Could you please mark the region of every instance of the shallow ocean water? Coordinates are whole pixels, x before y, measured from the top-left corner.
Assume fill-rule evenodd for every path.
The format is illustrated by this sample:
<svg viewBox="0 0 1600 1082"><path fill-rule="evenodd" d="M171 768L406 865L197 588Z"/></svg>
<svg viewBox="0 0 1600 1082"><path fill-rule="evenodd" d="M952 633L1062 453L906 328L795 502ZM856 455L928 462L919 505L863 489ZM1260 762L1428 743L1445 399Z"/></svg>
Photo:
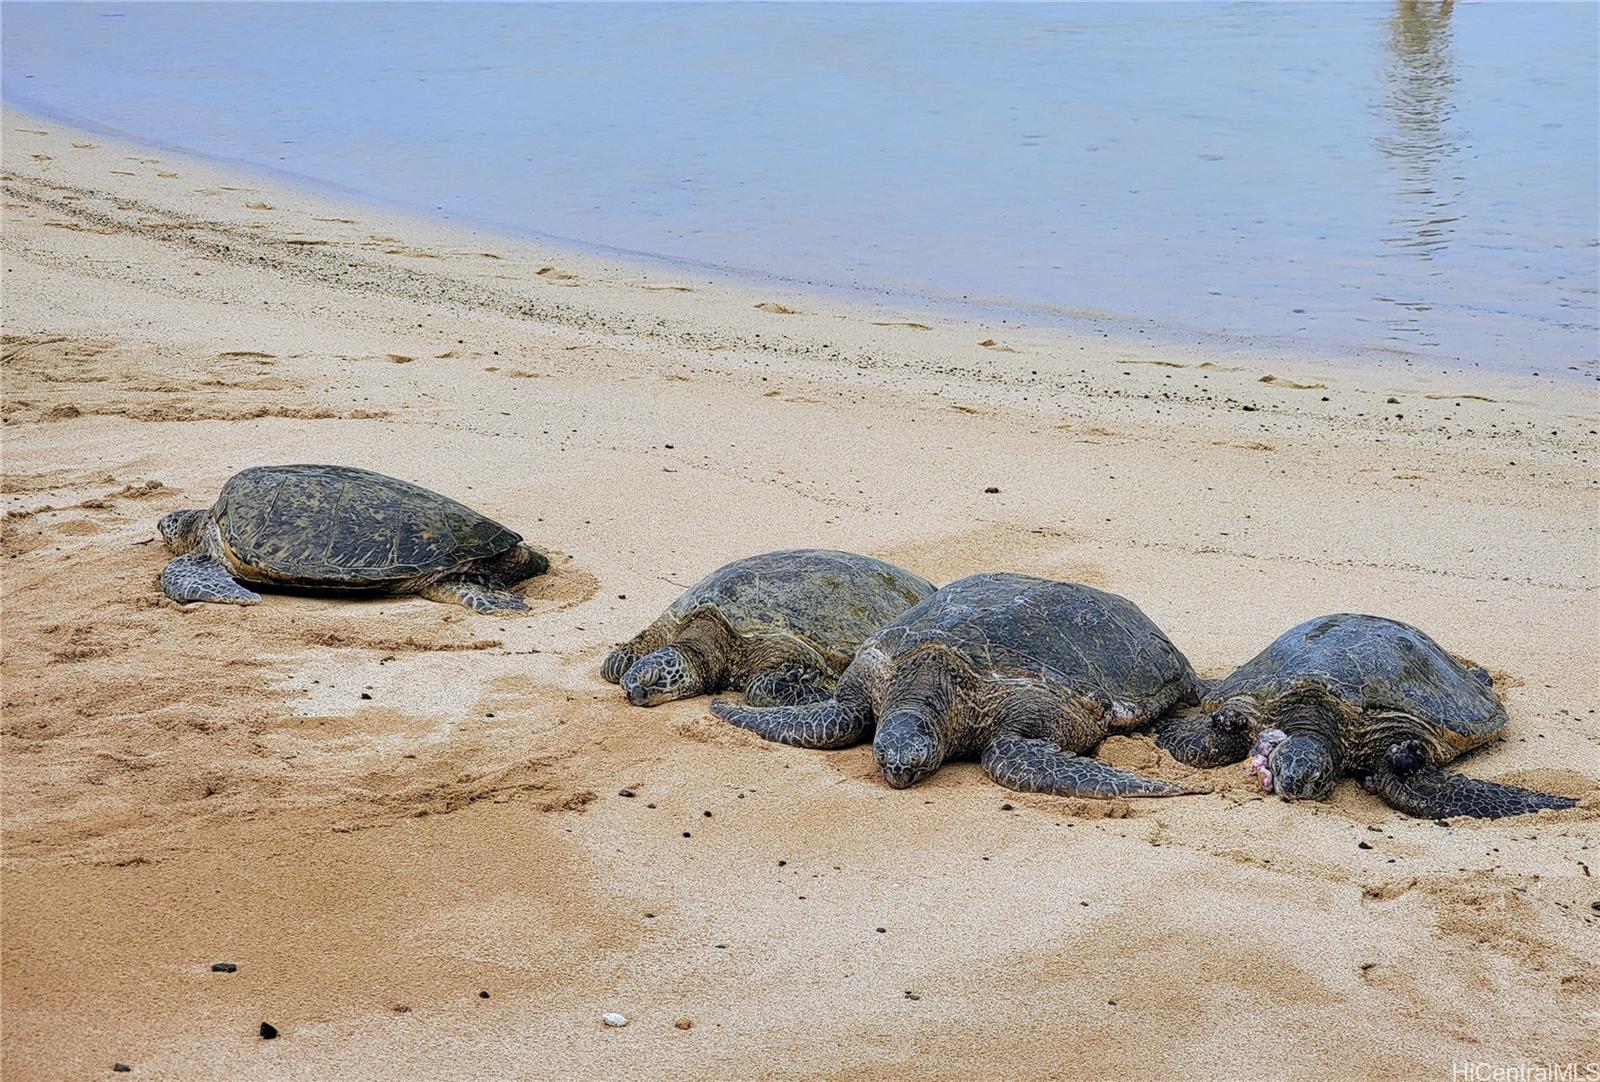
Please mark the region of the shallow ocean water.
<svg viewBox="0 0 1600 1082"><path fill-rule="evenodd" d="M1067 322L1113 333L1310 351L1393 355L1517 370L1596 372L1600 258L1600 7L1590 4L1317 3L1201 4L190 4L4 4L2 91L14 106L166 147L290 173L315 184L498 229L706 268L1030 322Z"/></svg>

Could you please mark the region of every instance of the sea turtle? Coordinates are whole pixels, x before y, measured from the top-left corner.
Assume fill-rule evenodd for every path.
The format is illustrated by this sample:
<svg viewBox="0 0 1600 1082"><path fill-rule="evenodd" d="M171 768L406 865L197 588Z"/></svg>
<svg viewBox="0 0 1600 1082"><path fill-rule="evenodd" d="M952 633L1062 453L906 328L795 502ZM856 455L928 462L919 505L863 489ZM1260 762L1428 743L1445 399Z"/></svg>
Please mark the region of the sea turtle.
<svg viewBox="0 0 1600 1082"><path fill-rule="evenodd" d="M173 511L160 520L159 531L174 556L159 578L165 594L180 602L204 601L245 605L258 603L261 596L243 584L295 589L420 595L436 601L458 603L482 612L525 611L529 606L511 586L548 569L548 559L521 541L520 535L451 499L414 484L358 468L332 465L288 465L247 468L229 478L212 508Z"/></svg>
<svg viewBox="0 0 1600 1082"><path fill-rule="evenodd" d="M1109 733L1136 730L1177 705L1198 702L1199 684L1186 658L1130 600L1088 587L1011 573L986 573L948 585L871 635L841 678L834 698L816 704L755 710L715 700L711 708L720 717L774 741L810 748L839 748L860 741L876 727L874 754L886 783L900 789L931 775L949 758L979 757L990 778L1012 789L1093 797L1174 795L1192 791L1087 758Z"/></svg>
<svg viewBox="0 0 1600 1082"><path fill-rule="evenodd" d="M1472 816L1494 818L1574 805L1571 799L1469 778L1442 769L1442 764L1501 735L1508 718L1487 670L1455 658L1417 628L1373 615L1339 614L1315 618L1290 629L1254 658L1207 692L1199 713L1179 714L1158 727L1157 742L1181 761L1198 766L1217 766L1250 758L1247 770L1266 789L1289 799L1325 799L1343 774L1361 775L1369 789L1399 811L1422 817Z"/></svg>
<svg viewBox="0 0 1600 1082"><path fill-rule="evenodd" d="M806 702L826 697L861 643L870 633L936 589L922 577L875 558L837 551L800 549L774 552L735 561L709 574L675 601L664 614L631 641L616 648L602 665L603 678L620 686L634 705L646 706L731 688L743 690L748 702L760 705Z"/></svg>

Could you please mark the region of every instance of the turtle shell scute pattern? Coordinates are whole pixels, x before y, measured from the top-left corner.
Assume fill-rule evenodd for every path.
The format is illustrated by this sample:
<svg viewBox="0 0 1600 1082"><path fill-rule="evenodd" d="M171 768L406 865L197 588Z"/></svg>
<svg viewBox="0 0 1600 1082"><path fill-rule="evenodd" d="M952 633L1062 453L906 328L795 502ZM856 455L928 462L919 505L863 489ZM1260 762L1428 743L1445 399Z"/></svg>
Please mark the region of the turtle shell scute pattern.
<svg viewBox="0 0 1600 1082"><path fill-rule="evenodd" d="M421 486L362 469L339 466L295 465L247 469L230 478L213 509L226 547L238 562L276 580L309 584L380 585L447 570L504 553L520 542L520 535L464 505Z"/></svg>
<svg viewBox="0 0 1600 1082"><path fill-rule="evenodd" d="M1013 573L990 573L969 577L946 587L878 632L867 644L899 659L928 647L941 647L961 656L976 675L1045 680L1083 695L1123 701L1145 701L1177 682L1195 679L1187 659L1136 605L1122 597L1077 584L1051 581Z"/></svg>
<svg viewBox="0 0 1600 1082"><path fill-rule="evenodd" d="M1399 713L1442 727L1470 741L1489 736L1506 725L1506 712L1485 673L1478 676L1419 629L1390 619L1358 614L1336 614L1308 620L1289 630L1211 691L1205 704L1212 709L1232 697L1250 696L1265 704L1289 696L1324 693L1360 713Z"/></svg>
<svg viewBox="0 0 1600 1082"><path fill-rule="evenodd" d="M716 570L685 592L667 611L668 617L684 622L699 609L714 609L740 637L792 633L843 668L863 640L885 623L934 592L932 583L899 567L871 557L830 550L802 549L778 551L738 560Z"/></svg>

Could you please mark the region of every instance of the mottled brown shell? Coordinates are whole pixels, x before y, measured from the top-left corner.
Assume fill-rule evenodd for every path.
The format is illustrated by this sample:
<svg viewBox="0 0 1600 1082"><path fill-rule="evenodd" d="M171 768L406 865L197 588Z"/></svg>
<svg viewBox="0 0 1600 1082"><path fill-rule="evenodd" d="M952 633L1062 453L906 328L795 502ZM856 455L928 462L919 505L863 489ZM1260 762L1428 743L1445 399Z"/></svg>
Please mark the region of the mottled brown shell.
<svg viewBox="0 0 1600 1082"><path fill-rule="evenodd" d="M933 593L936 587L916 574L872 557L831 550L802 549L779 551L738 560L716 570L685 592L666 612L666 618L685 622L697 612L711 608L740 636L794 635L843 669L862 641L885 623Z"/></svg>
<svg viewBox="0 0 1600 1082"><path fill-rule="evenodd" d="M322 465L290 465L250 468L235 475L226 483L212 511L229 556L262 578L309 585L381 586L451 569L506 552L520 542L520 535L455 501L420 486L359 468Z"/></svg>
<svg viewBox="0 0 1600 1082"><path fill-rule="evenodd" d="M900 659L926 647L942 647L961 657L976 675L1048 681L1079 694L1126 702L1147 701L1174 683L1194 684L1195 678L1187 659L1136 605L1122 597L1085 586L1011 573L990 573L972 576L952 584L881 629L863 648L877 648Z"/></svg>
<svg viewBox="0 0 1600 1082"><path fill-rule="evenodd" d="M1492 689L1492 680L1484 669L1463 664L1417 628L1389 619L1359 614L1336 614L1311 619L1289 630L1206 695L1206 708L1215 709L1231 698L1249 696L1266 708L1282 698L1322 694L1345 704L1357 714L1389 713L1410 716L1425 725L1438 725L1475 743L1505 727L1506 710Z"/></svg>

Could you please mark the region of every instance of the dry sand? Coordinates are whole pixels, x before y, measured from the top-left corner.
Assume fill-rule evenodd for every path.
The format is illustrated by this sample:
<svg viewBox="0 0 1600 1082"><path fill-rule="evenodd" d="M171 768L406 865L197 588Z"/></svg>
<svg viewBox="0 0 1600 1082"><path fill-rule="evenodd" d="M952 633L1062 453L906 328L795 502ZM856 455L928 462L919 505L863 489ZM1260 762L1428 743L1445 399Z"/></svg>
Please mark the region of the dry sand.
<svg viewBox="0 0 1600 1082"><path fill-rule="evenodd" d="M4 121L4 1078L97 1078L119 1060L152 1079L555 1078L1449 1077L1451 1063L1600 1059L1600 786L1596 413L1592 381L1429 372L1401 357L1359 367L1252 352L1207 354L714 283L450 228L9 114ZM1202 773L1212 796L1099 803L1009 793L961 763L911 791L888 790L864 747L826 754L769 745L710 716L703 700L632 710L596 675L600 659L707 569L744 554L802 544L870 551L944 582L978 570L1011 569L1086 582L1134 597L1209 676L1220 675L1302 617L1350 609L1409 619L1501 675L1511 736L1462 762L1468 772L1581 796L1579 809L1493 823L1410 821L1347 782L1327 805L1289 805L1253 792L1234 768ZM470 501L556 555L528 619L488 617L418 599L347 602L276 595L254 608L172 606L157 594L159 514L208 501L235 469L283 460L359 463ZM1109 741L1105 757L1170 777L1194 777L1140 736Z"/></svg>

